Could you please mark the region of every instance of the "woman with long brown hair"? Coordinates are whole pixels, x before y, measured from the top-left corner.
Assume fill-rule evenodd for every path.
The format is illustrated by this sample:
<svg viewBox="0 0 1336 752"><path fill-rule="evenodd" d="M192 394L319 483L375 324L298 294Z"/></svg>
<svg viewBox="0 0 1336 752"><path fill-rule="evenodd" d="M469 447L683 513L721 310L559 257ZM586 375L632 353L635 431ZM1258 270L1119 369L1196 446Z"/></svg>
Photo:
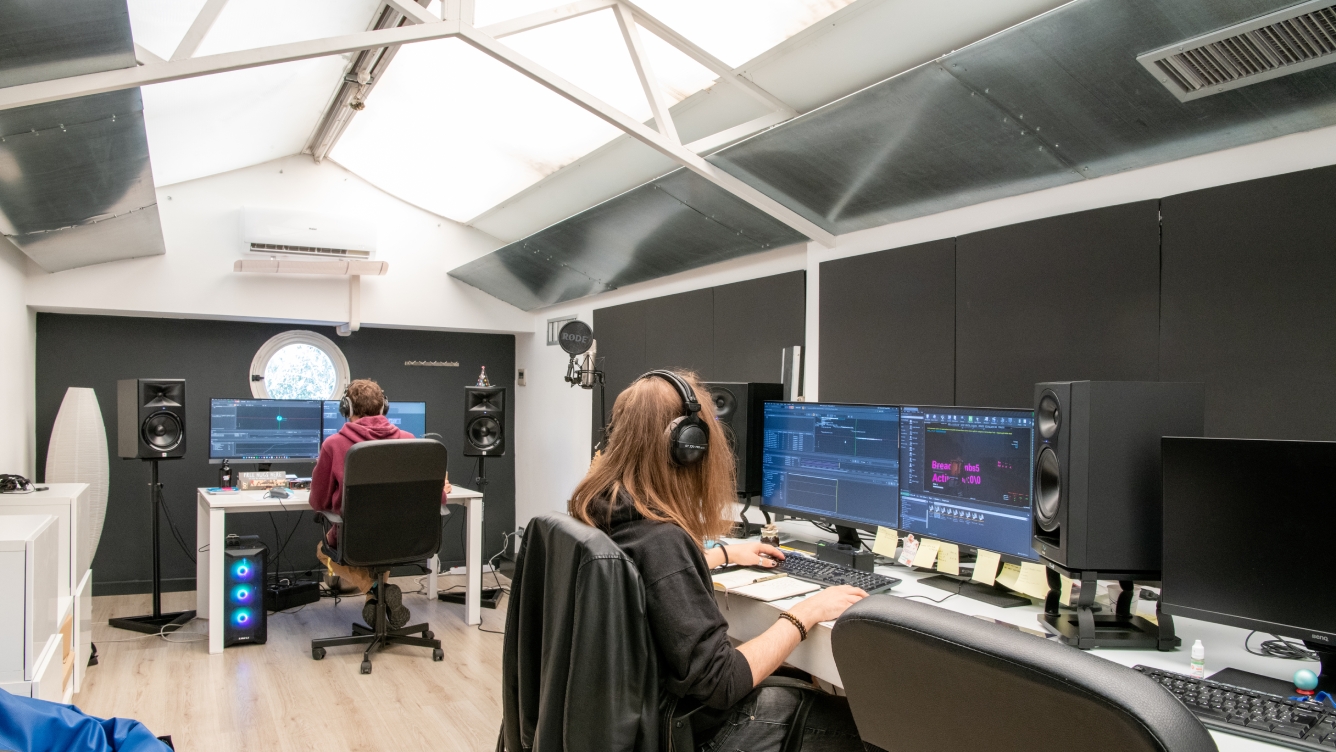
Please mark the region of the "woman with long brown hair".
<svg viewBox="0 0 1336 752"><path fill-rule="evenodd" d="M625 389L615 402L606 445L568 503L572 516L607 533L635 563L646 589L646 609L658 653L662 691L680 699L679 710L698 708L690 717L698 749L779 750L788 736L804 690L761 685L818 623L834 619L867 593L849 586L828 587L793 606L765 632L735 648L727 638L727 623L715 602L709 570L727 564L773 566L785 556L778 548L755 542L705 549L704 543L728 531L730 504L735 501L735 463L723 428L708 415L709 395L695 374L650 372ZM831 752L864 749L844 699L820 695L810 708L802 732L806 752ZM707 405L707 416L697 424L708 439L708 450L681 440L675 451L670 438L682 420L692 421L684 396L694 396L695 405Z"/></svg>

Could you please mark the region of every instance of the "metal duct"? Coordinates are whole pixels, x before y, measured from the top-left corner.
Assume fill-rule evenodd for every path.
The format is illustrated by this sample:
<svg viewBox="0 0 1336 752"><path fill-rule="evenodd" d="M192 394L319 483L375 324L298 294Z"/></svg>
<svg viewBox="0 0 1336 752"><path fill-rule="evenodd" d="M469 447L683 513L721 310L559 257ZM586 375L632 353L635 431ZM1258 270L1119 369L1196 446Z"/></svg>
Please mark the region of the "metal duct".
<svg viewBox="0 0 1336 752"><path fill-rule="evenodd" d="M51 272L108 261L165 253L152 178L139 89L132 89L0 112L0 231L44 269ZM9 86L136 65L125 0L0 0L0 86Z"/></svg>
<svg viewBox="0 0 1336 752"><path fill-rule="evenodd" d="M763 191L829 231L840 234L1068 183L1336 124L1336 66L1318 67L1183 103L1137 62L1140 54L1261 17L1295 4L1284 0L1077 0L1067 5L757 135L708 157L709 161ZM618 228L643 226L643 208L630 198L658 180L602 204L597 214L581 213L451 273L500 298L526 309L609 289L608 285L577 284L573 268L609 265L632 262L655 278L774 247L742 239L703 257L681 252L671 237L644 249L631 234L622 244L587 239L617 237ZM550 262L512 275L497 260L541 238L541 251ZM736 211L758 221L761 213L742 205Z"/></svg>

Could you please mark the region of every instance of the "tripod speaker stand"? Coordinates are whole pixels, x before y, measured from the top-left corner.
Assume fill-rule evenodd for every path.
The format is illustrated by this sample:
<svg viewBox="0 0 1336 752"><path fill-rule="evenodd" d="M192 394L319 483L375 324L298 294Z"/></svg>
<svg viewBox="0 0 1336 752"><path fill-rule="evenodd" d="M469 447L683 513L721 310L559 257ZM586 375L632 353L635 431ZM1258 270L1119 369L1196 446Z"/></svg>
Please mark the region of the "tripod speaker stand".
<svg viewBox="0 0 1336 752"><path fill-rule="evenodd" d="M497 609L503 590L499 588L482 588L480 595L480 606L488 608ZM478 491L485 495L485 488L488 483L485 473L485 457L481 455L478 459L478 475L474 480ZM465 604L465 594L450 592L442 592L437 595L439 601L460 604Z"/></svg>
<svg viewBox="0 0 1336 752"><path fill-rule="evenodd" d="M161 564L159 528L160 507L162 496L162 486L159 480L158 459L149 459L151 470L150 495L150 503L152 511L152 537L153 541L152 554L153 572L152 589L152 613L147 615L115 618L110 619L109 623L112 627L150 634L155 634L175 631L197 616L195 611L163 613L161 607Z"/></svg>

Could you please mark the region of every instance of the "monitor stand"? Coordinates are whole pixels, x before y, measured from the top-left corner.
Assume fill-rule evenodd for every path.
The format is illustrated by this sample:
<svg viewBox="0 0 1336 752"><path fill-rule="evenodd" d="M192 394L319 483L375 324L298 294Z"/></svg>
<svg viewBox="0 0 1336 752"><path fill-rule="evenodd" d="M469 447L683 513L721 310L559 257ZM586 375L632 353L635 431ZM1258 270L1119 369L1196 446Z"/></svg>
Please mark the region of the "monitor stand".
<svg viewBox="0 0 1336 752"><path fill-rule="evenodd" d="M1157 624L1131 612L1135 597L1134 580L1146 580L1149 573L1109 572L1062 570L1068 576L1081 582L1081 590L1074 614L1063 613L1060 607L1061 578L1059 568L1050 562L1047 567L1047 579L1050 590L1045 603L1045 612L1037 617L1039 622L1062 643L1084 650L1099 648L1155 649L1161 651L1170 651L1181 645L1181 639L1175 635L1172 617L1160 609L1161 602L1157 601ZM1102 578L1119 580L1121 590L1113 614L1096 614L1095 600L1097 581Z"/></svg>
<svg viewBox="0 0 1336 752"><path fill-rule="evenodd" d="M1321 644L1305 640L1304 643L1307 648L1316 652L1320 662L1318 673L1319 679L1318 691L1324 691L1336 697L1336 646Z"/></svg>
<svg viewBox="0 0 1336 752"><path fill-rule="evenodd" d="M862 550L864 544L856 528L840 525L835 525L835 529L838 537L837 543L851 546L854 551Z"/></svg>
<svg viewBox="0 0 1336 752"><path fill-rule="evenodd" d="M1298 691L1291 681L1277 679L1233 668L1225 668L1208 677L1211 680L1247 689L1285 697L1296 696ZM1336 650L1331 646L1304 640L1304 645L1317 653L1320 662L1319 666L1313 667L1311 662L1295 662L1296 671L1300 668L1306 668L1319 675L1318 691L1336 694Z"/></svg>
<svg viewBox="0 0 1336 752"><path fill-rule="evenodd" d="M1001 588L947 575L936 575L918 580L919 584L926 585L1001 608L1007 608L1030 605L1031 601L1027 597L1011 594Z"/></svg>

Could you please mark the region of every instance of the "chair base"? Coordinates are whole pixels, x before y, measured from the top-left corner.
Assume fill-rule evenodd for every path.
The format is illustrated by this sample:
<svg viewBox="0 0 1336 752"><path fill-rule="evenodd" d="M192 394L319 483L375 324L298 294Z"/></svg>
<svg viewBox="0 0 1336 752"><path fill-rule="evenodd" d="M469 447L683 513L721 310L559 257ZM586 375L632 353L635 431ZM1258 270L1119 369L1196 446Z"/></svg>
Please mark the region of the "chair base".
<svg viewBox="0 0 1336 752"><path fill-rule="evenodd" d="M311 640L312 659L319 660L325 658L326 648L348 645L366 645L360 671L368 675L372 670L371 657L375 650L398 644L433 648L432 657L434 661L442 661L444 656L440 641L435 639L426 622L396 629L389 628L384 601L379 599L376 610L376 627L353 622L351 636L319 638ZM377 572L377 581L382 589L388 581L388 570ZM421 637L413 637L414 634L421 634Z"/></svg>

